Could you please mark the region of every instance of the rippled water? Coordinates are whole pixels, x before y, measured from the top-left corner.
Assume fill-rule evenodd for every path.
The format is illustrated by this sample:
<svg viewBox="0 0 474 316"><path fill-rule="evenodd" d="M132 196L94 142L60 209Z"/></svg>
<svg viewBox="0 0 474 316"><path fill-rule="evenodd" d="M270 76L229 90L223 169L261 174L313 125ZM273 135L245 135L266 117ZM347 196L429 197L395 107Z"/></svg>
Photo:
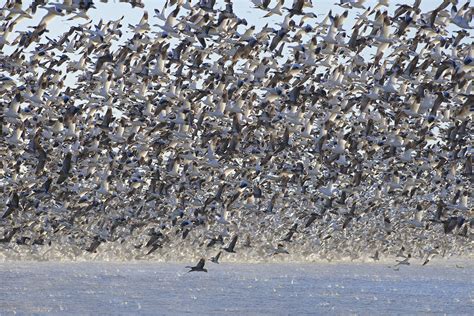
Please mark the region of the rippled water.
<svg viewBox="0 0 474 316"><path fill-rule="evenodd" d="M468 315L474 311L474 294L473 265L469 261L428 265L424 267L418 265L402 266L396 271L384 264L352 264L347 263L331 264L207 264L210 273L186 273L185 264L169 264L145 262L128 263L92 262L73 263L57 262L3 262L0 267L0 311L10 313L45 313L110 314L131 313L171 315L180 314L271 314L278 315L319 314L345 314L349 313L366 314L430 313Z"/></svg>

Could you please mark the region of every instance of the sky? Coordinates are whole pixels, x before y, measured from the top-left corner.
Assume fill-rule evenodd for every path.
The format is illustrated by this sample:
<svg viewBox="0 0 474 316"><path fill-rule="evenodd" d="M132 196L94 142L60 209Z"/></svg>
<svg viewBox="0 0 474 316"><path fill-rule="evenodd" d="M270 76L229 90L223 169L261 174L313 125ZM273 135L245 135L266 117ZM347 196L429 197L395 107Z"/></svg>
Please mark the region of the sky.
<svg viewBox="0 0 474 316"><path fill-rule="evenodd" d="M114 0L105 3L95 0L96 9L89 9L88 14L93 24L98 24L101 19L105 22L124 17L122 30L124 34L118 44L122 43L133 36L128 24L134 25L138 24L145 9L149 14L149 23L154 31L160 31L156 24L164 24L155 15L154 9L162 10L166 1L162 0L142 0L145 5L144 9L138 7L132 8L130 4ZM256 26L257 31L267 24L276 29L281 28L277 25L283 21L284 16L275 15L269 18L263 18L266 12L256 8L251 0L233 0L234 11L239 18L247 19L248 26L239 25L239 32L243 32L252 25ZM309 19L305 23L312 26L326 17L330 10L333 15L342 13L347 9L336 5L335 0L313 0L313 8L305 8L304 12L312 12L317 15L317 19ZM89 23L84 19L67 20L71 16L57 16L48 25L48 37L54 39L69 30L71 26ZM29 30L38 24L47 11L39 7L32 19L26 19L20 22L16 27L14 34L10 34L8 39L12 41L19 35L15 32ZM362 14L364 9L349 9L349 15L343 26L349 38L352 33L351 29L357 14ZM439 0L423 0L421 4L422 12L427 12L437 7L443 1ZM400 4L411 4L415 1L395 1L391 0L389 8L382 7L382 10L387 9L391 15ZM366 8L377 6L378 0L367 0L364 4ZM215 9L224 9L226 3L222 0L216 0ZM4 54L11 54L16 47L6 47L2 50ZM31 1L23 0L23 8L26 9L30 5ZM284 6L291 7L293 0L286 0ZM292 17L298 25L301 17L296 16ZM276 1L272 0L269 6L272 9L275 5ZM165 16L169 15L172 9L167 8L165 12ZM364 56L375 52L369 50L364 51ZM29 50L34 49L35 45L30 45ZM72 84L71 80L68 76L67 83ZM50 5L57 1L49 1ZM194 4L199 0L192 0ZM457 6L464 5L464 1Z"/></svg>
<svg viewBox="0 0 474 316"><path fill-rule="evenodd" d="M118 19L123 16L126 24L137 24L142 17L144 9L148 11L150 16L150 23L157 23L161 21L156 17L153 17L155 8L162 11L165 1L163 0L142 0L146 7L143 9L138 7L132 8L130 4L121 2L117 0L110 0L107 4L96 0L95 5L97 9L92 9L87 12L95 24L101 19L105 21ZM253 3L249 0L233 0L234 11L240 18L244 18L248 21L249 25L254 25L258 28L263 26L268 23L271 27L283 20L283 16L274 16L270 18L262 18L267 13L262 10L254 8ZM321 21L331 9L333 14L342 13L346 9L336 5L336 0L313 0L313 8L305 8L305 12L314 12L318 17L315 21ZM49 28L51 34L58 32L64 32L68 30L70 26L86 22L86 20L80 20L68 21L66 17L57 17L51 23ZM25 27L35 25L47 11L39 8L33 20L26 20L22 21L19 29L24 31ZM443 1L437 0L423 0L420 7L424 13L437 7ZM411 4L415 1L395 1L391 0L388 10L391 14L401 4ZM378 2L378 0L367 0L363 5L373 8ZM220 9L224 9L225 5L223 0L217 0L215 8ZM23 0L23 7L25 8L30 5L31 1ZM291 7L293 0L286 0L284 6ZM363 13L364 9L353 9L349 12ZM346 21L348 27L352 26L352 19L348 18ZM269 7L271 8L275 5L276 1L272 0ZM171 10L167 9L165 14L168 15ZM197 0L193 0L193 3L197 3ZM459 6L465 3L460 2ZM298 23L299 18L295 18ZM0 0L0 3L6 1ZM51 4L56 1L50 1Z"/></svg>

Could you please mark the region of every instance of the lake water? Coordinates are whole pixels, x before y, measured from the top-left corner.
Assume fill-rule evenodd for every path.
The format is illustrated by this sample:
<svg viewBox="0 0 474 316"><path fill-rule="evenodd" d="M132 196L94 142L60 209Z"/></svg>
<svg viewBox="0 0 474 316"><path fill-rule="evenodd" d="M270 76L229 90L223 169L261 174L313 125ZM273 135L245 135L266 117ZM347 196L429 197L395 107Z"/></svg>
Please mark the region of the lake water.
<svg viewBox="0 0 474 316"><path fill-rule="evenodd" d="M386 264L325 263L315 264L218 264L206 263L209 273L187 273L183 263L169 264L146 262L119 263L105 262L5 262L0 264L0 313L97 314L101 314L220 315L225 314L248 315L371 314L443 314L472 315L474 311L474 270L471 261L448 262L424 265L401 266L397 272Z"/></svg>

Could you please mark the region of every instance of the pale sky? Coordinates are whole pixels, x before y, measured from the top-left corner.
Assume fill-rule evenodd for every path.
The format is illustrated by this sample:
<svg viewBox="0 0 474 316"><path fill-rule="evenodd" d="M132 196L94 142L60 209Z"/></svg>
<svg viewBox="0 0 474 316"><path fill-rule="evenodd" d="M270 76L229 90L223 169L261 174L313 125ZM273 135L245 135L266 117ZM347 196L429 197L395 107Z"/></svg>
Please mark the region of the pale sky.
<svg viewBox="0 0 474 316"><path fill-rule="evenodd" d="M127 24L134 24L138 23L143 14L144 9L148 11L150 16L149 20L150 24L159 23L163 22L154 16L154 9L162 10L165 0L144 0L145 8L132 8L130 4L112 0L107 3L103 3L96 0L95 5L97 9L89 9L88 14L94 23L98 23L101 18L105 21L112 20L125 16L124 22ZM234 12L241 18L245 18L248 22L249 26L254 25L258 28L268 24L275 27L275 23L279 23L283 20L284 16L274 16L270 18L263 18L266 12L262 10L254 8L253 3L249 0L234 0ZM305 8L305 12L314 12L318 17L315 21L321 21L331 9L334 14L344 12L345 9L335 5L336 1L332 0L313 0L314 8ZM70 26L86 22L86 20L80 19L72 21L68 21L66 17L56 17L50 24L49 28L51 34L58 32L64 32L68 30ZM24 30L25 27L35 25L47 11L43 9L38 9L33 20L23 20L17 30ZM424 13L437 7L443 1L437 0L423 0L420 7ZM398 7L397 4L411 4L415 1L395 1L391 0L388 10L390 14ZM367 0L363 5L373 8L378 2L378 0ZM224 9L225 5L223 0L217 0L215 8L220 9ZM363 13L363 9L354 8L348 11L352 14ZM350 15L345 23L349 26L345 29L349 30L353 23ZM286 0L284 6L291 7L293 0ZM25 0L23 2L24 9L30 5L31 1ZM272 0L269 7L271 8L275 5L276 1ZM300 17L294 17L295 21L299 22ZM457 6L464 5L464 1ZM197 3L199 0L194 0L193 3ZM166 15L171 11L168 9ZM311 24L311 20L307 23Z"/></svg>
<svg viewBox="0 0 474 316"><path fill-rule="evenodd" d="M158 23L162 25L164 22L156 17L153 9L159 9L161 12L165 2L164 0L144 0L145 8L132 8L130 4L121 2L117 0L111 0L107 3L95 0L95 5L97 9L89 9L88 14L94 24L98 24L101 18L105 22L112 20L116 20L124 16L122 31L125 32L118 44L125 41L133 36L127 24L135 25L139 22L145 9L149 14L149 24L152 25L152 31L161 31L158 27L153 25ZM279 28L278 23L283 22L284 16L275 15L269 18L262 18L267 13L262 10L254 8L253 3L249 0L234 0L234 11L238 17L246 19L249 25L239 27L239 32L243 32L252 25L255 25L258 32L266 23L270 27ZM304 12L313 12L318 16L317 19L310 19L305 22L311 26L317 21L322 21L331 9L333 15L343 13L346 9L336 5L334 0L313 0L314 8L305 8ZM89 23L84 19L67 20L71 16L57 16L48 25L48 37L54 39L65 32L69 30L71 26ZM26 19L20 22L15 28L14 33L9 36L9 41L13 41L18 35L17 31L24 31L31 27L36 26L47 11L39 7L33 19ZM347 32L348 38L352 33L351 29L357 14L362 14L364 9L352 8L349 12L349 16L346 20L343 27ZM431 1L423 0L421 4L422 12L427 12L437 7L443 1L439 0ZM407 3L411 4L415 1L395 1L391 0L388 10L391 15L398 6L396 4ZM378 2L378 0L369 0L364 3L366 8L370 7L373 8ZM225 5L224 0L218 0L214 9L224 9ZM6 46L3 50L4 55L12 52L16 48ZM26 9L31 3L31 1L23 0L23 8ZM291 7L293 2L292 0L286 0L284 6ZM294 16L293 18L298 25L300 23L301 16ZM272 9L275 5L276 1L272 0L269 6ZM363 55L374 53L369 50L363 51ZM27 50L33 50L36 45L31 45ZM164 14L168 16L171 10L167 9ZM450 29L451 32L456 31L461 29ZM68 83L71 84L71 78L67 78ZM458 6L462 6L465 2L458 3ZM198 3L198 0L194 0L193 3ZM449 26L452 28L457 28L457 26ZM42 43L46 40L43 36ZM383 10L388 8L382 7Z"/></svg>

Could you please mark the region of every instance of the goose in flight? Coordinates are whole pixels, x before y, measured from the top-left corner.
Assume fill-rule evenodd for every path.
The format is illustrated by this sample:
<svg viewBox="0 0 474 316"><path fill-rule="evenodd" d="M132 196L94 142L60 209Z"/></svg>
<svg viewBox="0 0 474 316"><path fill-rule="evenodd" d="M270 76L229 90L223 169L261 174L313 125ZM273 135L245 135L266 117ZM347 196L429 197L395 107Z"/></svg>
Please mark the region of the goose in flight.
<svg viewBox="0 0 474 316"><path fill-rule="evenodd" d="M223 248L226 252L233 253L235 253L235 251L234 249L236 245L238 239L238 235L234 235L231 241L228 246Z"/></svg>
<svg viewBox="0 0 474 316"><path fill-rule="evenodd" d="M216 256L210 258L210 261L214 263L219 264L219 259L222 253L223 252L219 251Z"/></svg>
<svg viewBox="0 0 474 316"><path fill-rule="evenodd" d="M410 265L410 262L409 261L411 257L411 256L410 252L405 259L401 260L397 260L397 264L393 267L397 267L401 265Z"/></svg>
<svg viewBox="0 0 474 316"><path fill-rule="evenodd" d="M273 250L272 256L274 256L280 254L289 254L289 253L285 248L283 244L279 243L277 246L277 248Z"/></svg>
<svg viewBox="0 0 474 316"><path fill-rule="evenodd" d="M187 266L185 267L191 269L187 272L208 272L208 270L204 268L205 263L205 259L203 258L201 258L197 264L197 265L193 267L191 266Z"/></svg>

